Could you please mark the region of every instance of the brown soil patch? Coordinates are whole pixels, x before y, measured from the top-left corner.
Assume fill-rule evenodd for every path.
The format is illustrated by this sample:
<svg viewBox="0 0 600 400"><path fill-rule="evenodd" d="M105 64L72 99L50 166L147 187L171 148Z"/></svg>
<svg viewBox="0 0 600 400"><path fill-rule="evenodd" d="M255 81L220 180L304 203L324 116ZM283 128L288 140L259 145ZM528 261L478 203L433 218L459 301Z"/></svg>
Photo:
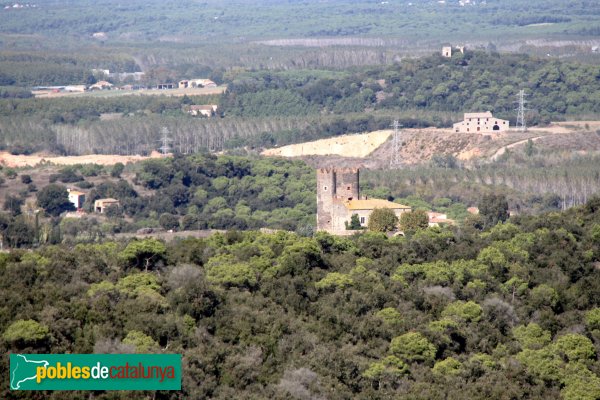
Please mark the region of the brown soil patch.
<svg viewBox="0 0 600 400"><path fill-rule="evenodd" d="M52 156L42 154L24 155L13 155L7 152L0 152L0 164L9 167L31 167L46 163L61 165L91 164L108 165L113 165L120 162L124 164L131 162L136 162L152 158L160 158L164 156L156 151L149 156L131 155L133 156L111 155L92 155L70 156Z"/></svg>

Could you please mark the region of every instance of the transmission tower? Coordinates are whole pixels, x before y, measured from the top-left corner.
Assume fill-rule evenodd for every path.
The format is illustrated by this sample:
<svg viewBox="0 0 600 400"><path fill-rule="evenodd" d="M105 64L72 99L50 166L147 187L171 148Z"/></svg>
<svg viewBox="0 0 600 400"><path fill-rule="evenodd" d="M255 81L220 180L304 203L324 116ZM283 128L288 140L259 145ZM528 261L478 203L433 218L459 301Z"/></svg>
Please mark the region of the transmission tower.
<svg viewBox="0 0 600 400"><path fill-rule="evenodd" d="M525 111L527 111L524 105L528 102L524 99L526 95L524 90L520 90L519 94L517 95L518 101L517 100L518 106L517 110L518 114L517 117L516 126L517 130L523 132L527 131L527 127L525 117Z"/></svg>
<svg viewBox="0 0 600 400"><path fill-rule="evenodd" d="M391 126L394 130L392 141L392 147L390 159L390 167L393 168L399 167L401 163L400 154L400 149L401 145L400 140L400 133L399 129L402 125L396 119Z"/></svg>
<svg viewBox="0 0 600 400"><path fill-rule="evenodd" d="M171 152L170 151L170 147L169 143L173 141L173 140L169 138L169 132L168 128L164 127L162 129L162 136L160 140L158 141L162 143L162 146L159 148L164 156Z"/></svg>

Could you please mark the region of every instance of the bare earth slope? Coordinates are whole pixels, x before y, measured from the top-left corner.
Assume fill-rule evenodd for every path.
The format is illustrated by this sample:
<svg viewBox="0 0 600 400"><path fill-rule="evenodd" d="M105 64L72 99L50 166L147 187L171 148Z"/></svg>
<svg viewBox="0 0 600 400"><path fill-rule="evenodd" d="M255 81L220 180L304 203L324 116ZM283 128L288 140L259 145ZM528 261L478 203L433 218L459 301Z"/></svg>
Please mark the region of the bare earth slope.
<svg viewBox="0 0 600 400"><path fill-rule="evenodd" d="M596 121L558 122L547 127L534 127L525 132L513 130L506 133L491 135L456 133L449 129L428 128L424 129L405 129L401 131L401 142L400 155L403 164L407 165L427 162L435 155L451 155L460 160L494 160L503 154L507 148L512 150L525 145L530 138L540 147L554 149L560 152L564 150L585 152L600 151L600 122ZM356 166L370 168L384 168L388 166L392 149L391 130L363 134L343 136L265 150L262 154L269 156L300 157L315 166Z"/></svg>
<svg viewBox="0 0 600 400"><path fill-rule="evenodd" d="M369 133L339 136L315 141L285 146L278 148L268 149L262 152L262 155L271 156L298 157L316 155L337 155L347 157L366 157L382 145L388 139L392 132L391 130L383 130Z"/></svg>
<svg viewBox="0 0 600 400"><path fill-rule="evenodd" d="M8 167L31 167L40 164L49 163L59 165L93 164L106 165L113 165L120 162L124 164L140 161L151 158L160 158L164 156L157 152L152 152L151 156L130 155L132 156L93 154L95 155L67 156L47 156L39 154L25 155L13 155L7 152L0 152L0 165L4 165Z"/></svg>

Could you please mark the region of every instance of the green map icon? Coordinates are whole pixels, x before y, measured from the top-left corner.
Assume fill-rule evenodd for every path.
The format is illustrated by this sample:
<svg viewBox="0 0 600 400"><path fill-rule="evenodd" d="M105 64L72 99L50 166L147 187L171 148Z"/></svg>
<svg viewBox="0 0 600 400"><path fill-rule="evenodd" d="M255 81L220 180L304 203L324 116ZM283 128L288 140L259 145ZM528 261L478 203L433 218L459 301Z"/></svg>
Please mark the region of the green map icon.
<svg viewBox="0 0 600 400"><path fill-rule="evenodd" d="M22 384L28 381L36 379L37 371L37 367L47 367L50 363L45 360L32 360L29 355L11 354L10 357L11 369L10 384L11 390L20 390Z"/></svg>

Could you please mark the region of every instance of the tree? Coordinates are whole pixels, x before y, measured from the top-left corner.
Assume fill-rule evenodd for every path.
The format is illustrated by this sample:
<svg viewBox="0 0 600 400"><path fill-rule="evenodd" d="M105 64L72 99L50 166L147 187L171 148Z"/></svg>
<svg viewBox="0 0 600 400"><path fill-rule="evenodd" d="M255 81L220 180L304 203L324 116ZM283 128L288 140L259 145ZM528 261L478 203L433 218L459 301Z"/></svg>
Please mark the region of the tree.
<svg viewBox="0 0 600 400"><path fill-rule="evenodd" d="M534 350L539 349L549 344L551 339L550 332L542 329L537 323L531 323L526 326L519 326L513 329L513 334L523 349L532 349Z"/></svg>
<svg viewBox="0 0 600 400"><path fill-rule="evenodd" d="M33 320L17 320L10 325L3 334L2 336L7 342L31 344L45 339L48 335L49 331L47 326Z"/></svg>
<svg viewBox="0 0 600 400"><path fill-rule="evenodd" d="M528 139L528 140L525 147L525 154L529 157L533 156L536 152L536 150L533 142L532 139Z"/></svg>
<svg viewBox="0 0 600 400"><path fill-rule="evenodd" d="M433 368L432 367L432 372L437 375L446 376L452 376L460 374L462 367L462 363L452 357L448 357L450 358L436 362Z"/></svg>
<svg viewBox="0 0 600 400"><path fill-rule="evenodd" d="M595 359L595 350L594 345L591 340L583 335L573 333L571 334L567 334L562 336L556 340L556 349L567 358L569 362L589 362L591 359Z"/></svg>
<svg viewBox="0 0 600 400"><path fill-rule="evenodd" d="M428 363L434 360L436 352L436 347L425 337L421 333L415 332L410 332L392 339L389 350L393 354L409 362L424 362Z"/></svg>
<svg viewBox="0 0 600 400"><path fill-rule="evenodd" d="M139 268L143 266L146 271L152 266L156 265L159 261L163 259L166 253L166 246L158 240L153 238L148 238L148 239L132 241L119 255L119 257L131 266Z"/></svg>
<svg viewBox="0 0 600 400"><path fill-rule="evenodd" d="M410 372L409 371L408 367L402 360L395 356L391 355L384 358L382 361L371 363L368 369L362 374L366 378L378 381L387 379L391 380L395 380Z"/></svg>
<svg viewBox="0 0 600 400"><path fill-rule="evenodd" d="M429 218L427 213L423 210L416 210L406 213L402 213L400 217L400 228L405 232L414 232L418 230L427 228L429 223Z"/></svg>
<svg viewBox="0 0 600 400"><path fill-rule="evenodd" d="M158 345L151 337L147 335L142 332L135 330L131 330L133 331L128 332L127 336L123 339L122 343L135 346L137 353L148 353L154 351L158 349Z"/></svg>
<svg viewBox="0 0 600 400"><path fill-rule="evenodd" d="M21 206L22 206L24 202L23 198L6 194L5 199L4 206L4 210L8 211L14 216L21 214Z"/></svg>
<svg viewBox="0 0 600 400"><path fill-rule="evenodd" d="M461 301L456 301L447 305L441 316L454 318L460 320L467 322L478 322L481 318L482 312L482 308L476 303L472 301L465 302Z"/></svg>
<svg viewBox="0 0 600 400"><path fill-rule="evenodd" d="M358 230L362 229L362 226L361 226L358 214L352 214L351 219L349 225L346 220L346 222L345 222L347 231L348 230Z"/></svg>
<svg viewBox="0 0 600 400"><path fill-rule="evenodd" d="M585 317L586 323L589 329L592 330L600 330L600 308L594 308L586 313Z"/></svg>
<svg viewBox="0 0 600 400"><path fill-rule="evenodd" d="M37 204L41 207L49 214L53 216L57 216L66 211L76 210L73 204L68 200L68 192L64 186L56 184L49 184L37 193Z"/></svg>
<svg viewBox="0 0 600 400"><path fill-rule="evenodd" d="M178 217L172 214L168 213L164 213L160 215L159 219L159 223L163 229L168 230L175 230L179 228L179 221Z"/></svg>
<svg viewBox="0 0 600 400"><path fill-rule="evenodd" d="M485 227L490 227L496 225L497 223L506 221L509 217L508 208L508 203L505 195L499 194L490 194L483 196L480 202L479 207L480 214L483 218Z"/></svg>
<svg viewBox="0 0 600 400"><path fill-rule="evenodd" d="M398 223L398 219L393 210L388 208L375 208L369 217L368 227L369 231L382 232L394 231L396 228Z"/></svg>
<svg viewBox="0 0 600 400"><path fill-rule="evenodd" d="M8 245L14 248L22 247L31 245L34 241L35 235L34 229L29 225L22 215L20 215L13 219L8 225L5 232L5 237Z"/></svg>
<svg viewBox="0 0 600 400"><path fill-rule="evenodd" d="M24 174L20 176L21 182L24 184L30 184L32 181L31 176L27 174Z"/></svg>
<svg viewBox="0 0 600 400"><path fill-rule="evenodd" d="M348 286L352 286L354 283L354 281L349 275L337 272L331 272L325 277L315 284L316 287L320 289L324 289L333 287L337 288L342 289Z"/></svg>
<svg viewBox="0 0 600 400"><path fill-rule="evenodd" d="M121 174L123 171L125 167L123 163L119 162L112 167L111 172L111 177L118 178L120 178Z"/></svg>

